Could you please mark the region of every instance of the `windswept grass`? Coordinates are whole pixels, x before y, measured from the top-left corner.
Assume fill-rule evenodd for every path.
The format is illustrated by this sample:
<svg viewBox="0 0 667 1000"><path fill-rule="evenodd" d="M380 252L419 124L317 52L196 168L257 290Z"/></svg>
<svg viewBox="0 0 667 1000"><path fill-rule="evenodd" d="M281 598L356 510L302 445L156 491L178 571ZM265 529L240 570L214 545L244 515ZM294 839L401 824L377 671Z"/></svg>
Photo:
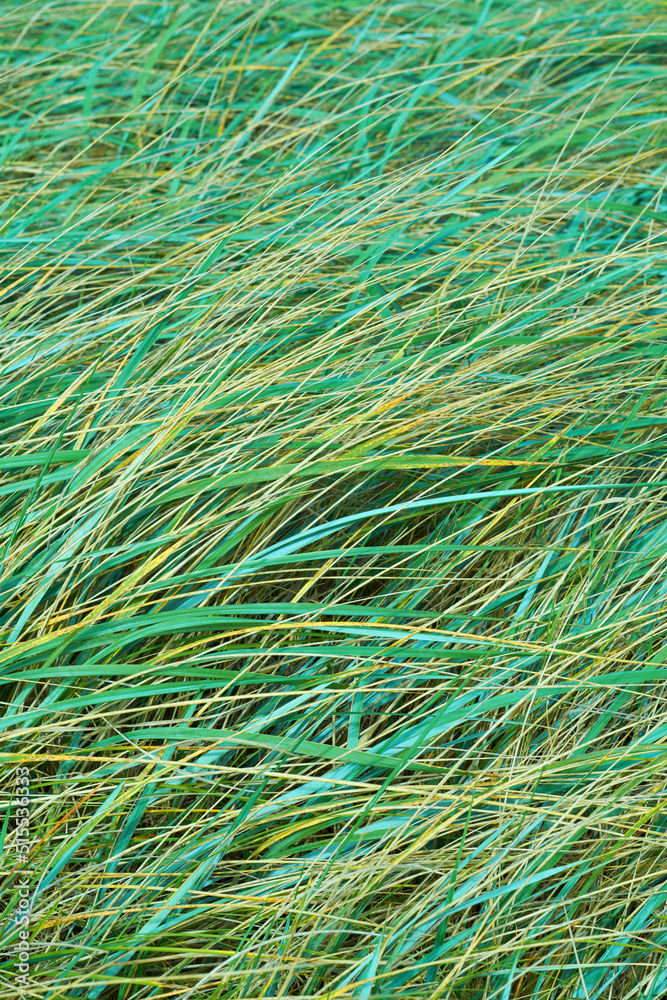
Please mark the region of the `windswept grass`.
<svg viewBox="0 0 667 1000"><path fill-rule="evenodd" d="M2 7L0 380L0 521L3 810L8 809L17 761L32 768L31 988L22 993L14 974L16 884L13 821L4 827L3 998L258 1000L262 998L517 1000L657 1000L667 992L667 434L666 226L667 16L661 2L308 2L37 2Z"/></svg>

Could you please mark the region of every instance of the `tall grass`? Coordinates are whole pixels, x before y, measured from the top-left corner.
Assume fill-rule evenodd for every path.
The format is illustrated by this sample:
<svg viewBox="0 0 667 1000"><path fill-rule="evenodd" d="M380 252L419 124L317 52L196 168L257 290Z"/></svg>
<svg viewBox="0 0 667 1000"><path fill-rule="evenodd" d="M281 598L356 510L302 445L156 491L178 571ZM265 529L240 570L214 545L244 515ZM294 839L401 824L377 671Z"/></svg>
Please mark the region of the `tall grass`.
<svg viewBox="0 0 667 1000"><path fill-rule="evenodd" d="M666 229L667 20L663 4L641 0L434 2L133 2L41 0L2 7L2 227L0 511L3 812L9 808L17 762L32 769L30 990L22 991L13 971L18 891L11 822L3 828L3 998L115 998L437 998L463 1000L657 1000L667 992L667 616L667 424Z"/></svg>

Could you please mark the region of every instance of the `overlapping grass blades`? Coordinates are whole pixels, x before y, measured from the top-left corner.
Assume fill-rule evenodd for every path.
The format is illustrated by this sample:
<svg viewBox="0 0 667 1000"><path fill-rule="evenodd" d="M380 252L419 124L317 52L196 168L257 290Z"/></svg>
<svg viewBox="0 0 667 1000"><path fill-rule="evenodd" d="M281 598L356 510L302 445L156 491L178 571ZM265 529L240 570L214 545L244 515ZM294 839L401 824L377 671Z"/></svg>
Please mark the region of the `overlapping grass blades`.
<svg viewBox="0 0 667 1000"><path fill-rule="evenodd" d="M32 996L47 998L449 998L477 1000L659 998L667 988L665 805L667 535L665 261L666 16L660 3L275 3L86 3L6 6L3 10L2 230L0 507L2 766L31 765L33 797ZM20 996L9 956L2 967L4 997ZM19 892L9 863L3 881L8 915ZM11 950L17 932L7 921L3 939Z"/></svg>

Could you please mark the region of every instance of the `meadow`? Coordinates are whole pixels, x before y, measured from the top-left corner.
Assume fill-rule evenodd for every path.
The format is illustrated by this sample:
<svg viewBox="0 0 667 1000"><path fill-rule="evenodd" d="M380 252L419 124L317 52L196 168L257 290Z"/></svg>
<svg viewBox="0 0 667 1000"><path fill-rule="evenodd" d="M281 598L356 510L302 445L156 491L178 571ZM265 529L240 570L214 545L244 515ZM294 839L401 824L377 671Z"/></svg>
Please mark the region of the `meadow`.
<svg viewBox="0 0 667 1000"><path fill-rule="evenodd" d="M660 1000L667 992L667 10L660 0L307 0L38 1L0 4L0 575L2 994L8 1000L265 1000ZM15 971L22 869L30 869L29 974L20 982ZM21 867L15 774L29 772L29 851Z"/></svg>

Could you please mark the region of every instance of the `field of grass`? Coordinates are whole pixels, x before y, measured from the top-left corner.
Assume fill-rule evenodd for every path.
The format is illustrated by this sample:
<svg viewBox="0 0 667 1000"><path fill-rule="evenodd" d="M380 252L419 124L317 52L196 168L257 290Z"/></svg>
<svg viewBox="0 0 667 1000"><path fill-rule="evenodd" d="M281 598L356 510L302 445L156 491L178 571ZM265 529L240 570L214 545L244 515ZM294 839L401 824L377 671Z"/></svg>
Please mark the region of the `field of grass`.
<svg viewBox="0 0 667 1000"><path fill-rule="evenodd" d="M324 2L42 0L0 5L0 254L0 567L2 998L68 1000L319 998L323 1000L659 1000L667 991L667 9L661 0ZM29 855L21 866L16 774L29 767ZM29 944L19 945L22 874L29 871ZM18 977L19 948L29 948L29 973Z"/></svg>

